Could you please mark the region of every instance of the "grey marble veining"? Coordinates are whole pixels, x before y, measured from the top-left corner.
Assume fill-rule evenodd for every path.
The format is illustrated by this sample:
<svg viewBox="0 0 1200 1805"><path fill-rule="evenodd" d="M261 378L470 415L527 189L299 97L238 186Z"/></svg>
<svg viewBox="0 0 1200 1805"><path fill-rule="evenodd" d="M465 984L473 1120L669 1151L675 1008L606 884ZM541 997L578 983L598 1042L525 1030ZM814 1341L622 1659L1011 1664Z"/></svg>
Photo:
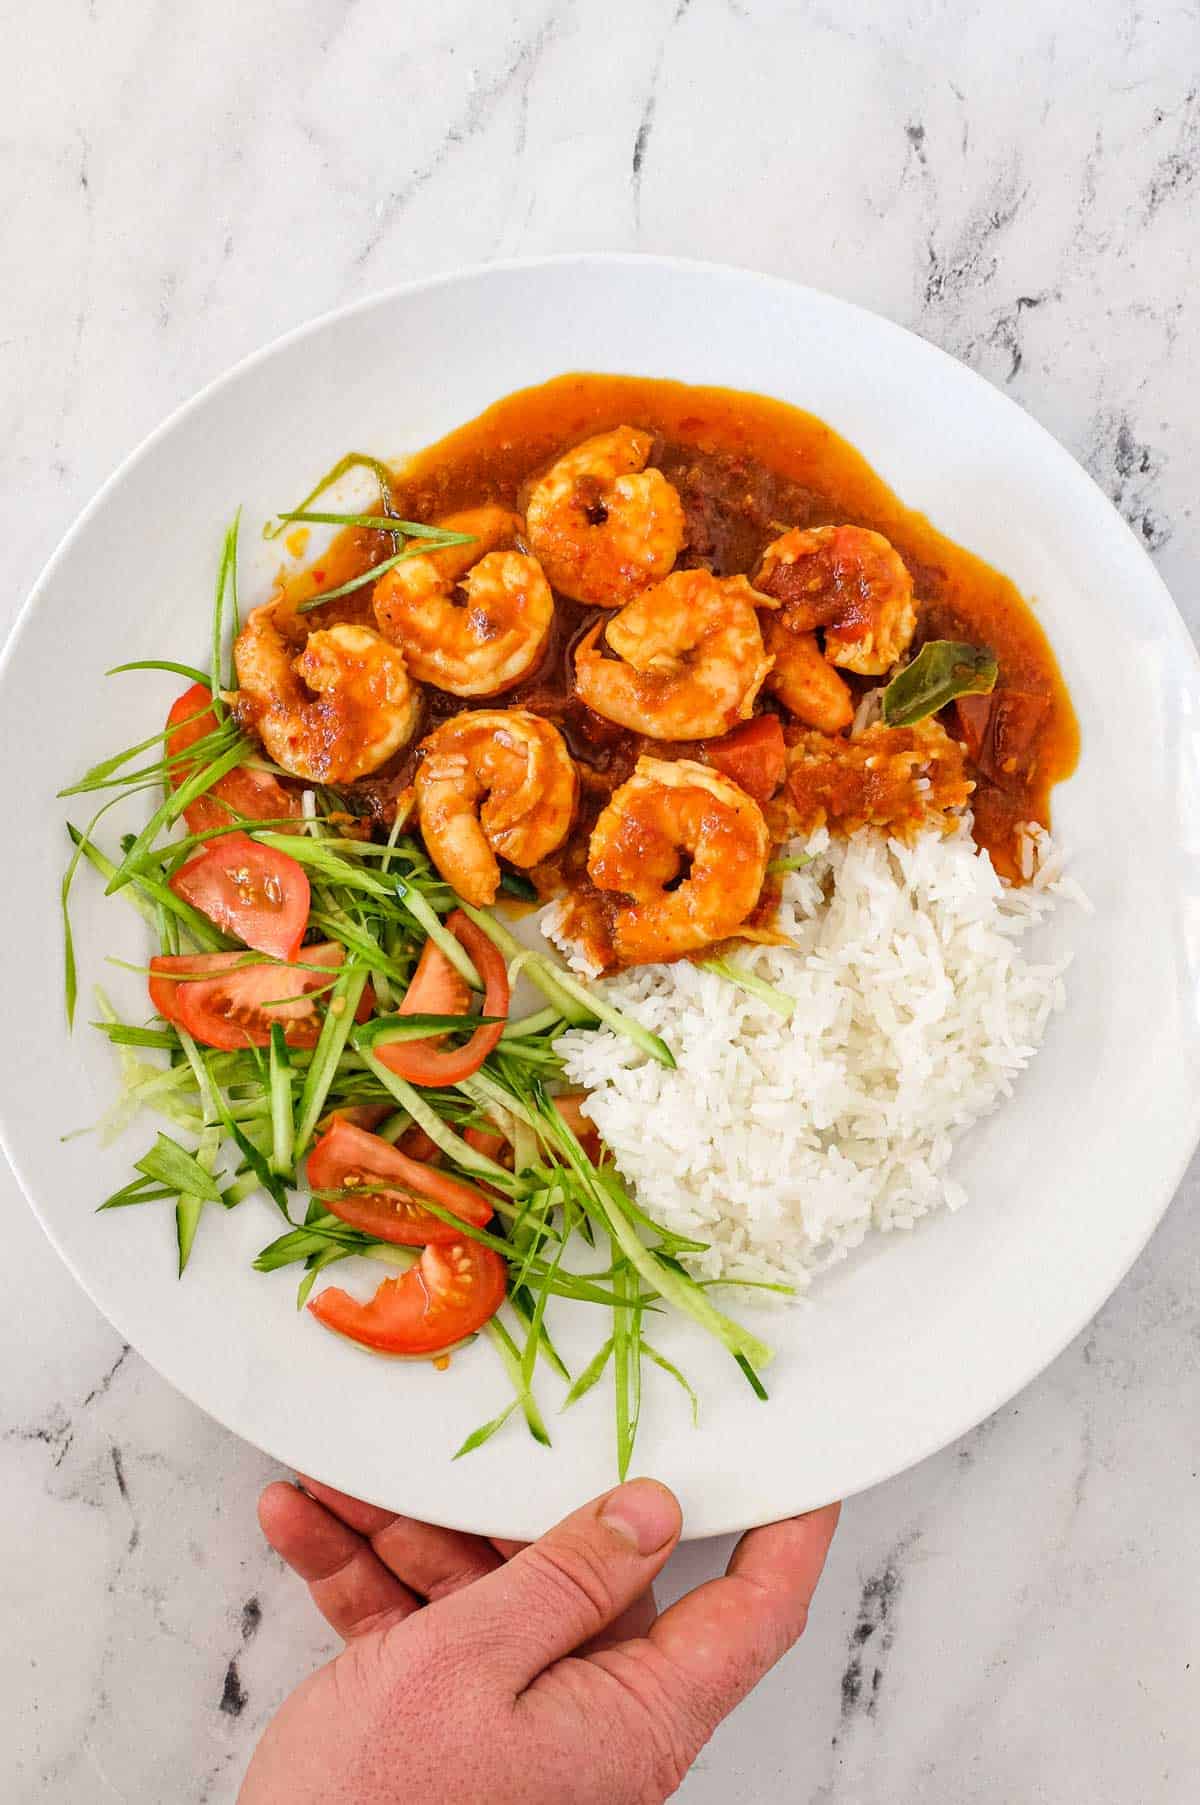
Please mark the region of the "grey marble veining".
<svg viewBox="0 0 1200 1805"><path fill-rule="evenodd" d="M454 0L435 8L341 0L178 9L144 0L6 10L14 51L4 133L5 284L0 305L0 519L7 549L6 621L61 533L109 470L167 411L236 358L310 315L401 279L482 258L580 248L639 248L739 262L802 279L878 309L944 346L1020 401L1083 461L1150 549L1194 630L1200 628L1194 500L1200 414L1197 207L1200 190L1200 19L1194 6L1106 0L996 9L972 0L786 5L767 0L613 0L609 7ZM1098 1320L1038 1383L958 1445L849 1506L807 1639L717 1737L683 1791L689 1804L1180 1805L1194 1798L1200 1754L1197 1505L1200 1500L1200 1246L1192 1221L1200 1174L1194 1167L1154 1243ZM8 1271L0 1410L0 1794L17 1802L228 1805L257 1732L280 1695L332 1647L301 1593L259 1541L252 1505L271 1465L174 1395L102 1322L51 1253L5 1171ZM668 1592L713 1572L726 1546L705 1543L676 1557Z"/></svg>

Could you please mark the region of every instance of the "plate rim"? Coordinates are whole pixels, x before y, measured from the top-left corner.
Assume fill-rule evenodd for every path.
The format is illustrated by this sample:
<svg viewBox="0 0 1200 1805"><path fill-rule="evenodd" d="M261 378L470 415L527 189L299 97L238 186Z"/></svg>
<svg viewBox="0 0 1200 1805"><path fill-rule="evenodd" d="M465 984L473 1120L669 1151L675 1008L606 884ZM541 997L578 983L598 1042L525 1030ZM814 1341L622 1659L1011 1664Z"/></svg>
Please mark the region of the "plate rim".
<svg viewBox="0 0 1200 1805"><path fill-rule="evenodd" d="M1099 497L1132 547L1160 602L1159 617L1170 638L1173 657L1180 655L1200 710L1200 652L1165 581L1146 548L1113 501L1067 447L1012 396L922 334L870 308L820 288L745 265L637 251L588 250L559 252L474 262L392 284L310 317L251 350L186 397L120 458L58 540L25 597L0 652L0 691L33 619L58 570L114 490L183 422L255 369L329 326L393 304L401 298L504 274L531 274L553 268L621 267L665 270L720 280L736 280L805 298L917 345L934 365L953 367L957 380L987 392L989 406L999 402L1031 429L1077 488ZM1055 1339L1051 1350L989 1392L987 1405L947 1435L940 1427L914 1443L912 1453L899 1464L890 1456L862 1464L862 1477L842 1495L853 1497L909 1470L952 1444L1000 1410L1053 1364L1124 1282L1170 1208L1200 1140L1200 1095L1197 1091L1170 1180L1116 1274ZM47 1240L89 1300L116 1332L164 1379L161 1368L141 1352L137 1337L113 1320L40 1208L14 1152L5 1102L0 1098L0 1143L20 1190ZM266 1437L245 1434L196 1395L191 1384L171 1378L165 1381L204 1414L284 1466L291 1466ZM777 1519L775 1515L738 1512L690 1534L685 1522L683 1540L740 1532ZM438 1514L445 1527L472 1531L477 1527L469 1509ZM390 1509L390 1500L368 1499Z"/></svg>

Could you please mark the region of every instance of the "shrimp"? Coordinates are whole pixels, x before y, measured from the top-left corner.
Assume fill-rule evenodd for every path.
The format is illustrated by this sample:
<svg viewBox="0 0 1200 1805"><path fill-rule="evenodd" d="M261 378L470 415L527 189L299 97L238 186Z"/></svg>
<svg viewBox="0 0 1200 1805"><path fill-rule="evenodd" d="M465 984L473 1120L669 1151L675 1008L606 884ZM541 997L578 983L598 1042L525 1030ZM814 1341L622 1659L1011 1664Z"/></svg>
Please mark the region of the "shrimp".
<svg viewBox="0 0 1200 1805"><path fill-rule="evenodd" d="M766 654L756 608L775 605L756 593L743 575L720 579L704 569L676 572L633 599L606 623L605 638L618 659L605 658L596 644L603 623L598 622L582 641L576 653L576 689L585 703L604 718L654 739L693 739L719 736L751 715L756 697L774 662Z"/></svg>
<svg viewBox="0 0 1200 1805"><path fill-rule="evenodd" d="M797 632L788 625L785 617L766 615L761 622L765 648L774 660L774 667L767 677L766 685L798 721L829 735L840 733L851 724L854 716L854 702L848 686L822 653L814 632Z"/></svg>
<svg viewBox="0 0 1200 1805"><path fill-rule="evenodd" d="M418 720L419 692L409 678L402 654L370 629L345 622L311 633L298 657L281 633L274 619L274 604L268 603L252 611L233 651L240 688L234 705L240 719L254 728L268 754L289 774L317 783L342 783L375 771L411 738Z"/></svg>
<svg viewBox="0 0 1200 1805"><path fill-rule="evenodd" d="M465 901L479 908L494 902L501 875L497 854L519 867L534 867L561 846L571 826L578 790L577 773L562 737L552 723L522 710L494 711L467 711L445 722L423 741L415 781L419 823L426 847L440 873Z"/></svg>
<svg viewBox="0 0 1200 1805"><path fill-rule="evenodd" d="M754 583L758 589L782 602L781 622L791 632L804 633L824 628L824 650L827 661L861 675L883 675L905 654L917 627L911 576L898 553L882 535L859 527L844 525L790 530L767 547Z"/></svg>
<svg viewBox="0 0 1200 1805"><path fill-rule="evenodd" d="M515 686L540 659L553 619L554 605L550 588L536 559L511 548L522 528L521 518L500 507L486 506L451 515L439 524L451 530L472 534L474 542L408 559L389 570L374 587L373 604L376 621L384 636L401 648L413 676L460 697L493 696Z"/></svg>
<svg viewBox="0 0 1200 1805"><path fill-rule="evenodd" d="M644 587L668 575L686 539L686 521L678 493L658 469L646 468L653 442L651 433L622 425L584 441L560 458L532 488L528 501L527 518L530 543L552 585L571 599L604 607L619 607Z"/></svg>
<svg viewBox="0 0 1200 1805"><path fill-rule="evenodd" d="M589 844L588 872L597 890L620 893L609 914L613 949L620 964L670 961L731 935L753 910L762 888L769 849L768 829L759 806L739 787L715 771L690 760L671 762L642 756L629 780L618 788L596 822Z"/></svg>

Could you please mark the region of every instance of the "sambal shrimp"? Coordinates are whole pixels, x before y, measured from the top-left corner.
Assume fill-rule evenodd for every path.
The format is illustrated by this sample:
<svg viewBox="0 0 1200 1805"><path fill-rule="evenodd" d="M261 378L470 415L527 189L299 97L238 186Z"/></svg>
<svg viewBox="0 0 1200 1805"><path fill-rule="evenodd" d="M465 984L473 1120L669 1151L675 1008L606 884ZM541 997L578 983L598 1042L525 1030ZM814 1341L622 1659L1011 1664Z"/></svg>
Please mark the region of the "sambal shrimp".
<svg viewBox="0 0 1200 1805"><path fill-rule="evenodd" d="M754 580L756 588L782 604L774 637L785 631L799 636L823 629L825 660L862 676L884 675L907 652L917 628L912 579L903 561L889 541L877 532L849 524L788 531L767 547Z"/></svg>
<svg viewBox="0 0 1200 1805"><path fill-rule="evenodd" d="M462 697L490 697L512 688L538 664L553 621L554 605L551 591L537 559L514 548L523 526L519 516L502 507L489 505L453 514L438 524L471 537L472 542L408 559L391 568L374 587L373 608L379 630L402 651L414 678Z"/></svg>
<svg viewBox="0 0 1200 1805"><path fill-rule="evenodd" d="M596 822L589 844L588 873L596 889L614 894L609 913L612 948L617 964L626 965L673 960L732 935L756 907L764 879L770 841L762 811L749 795L721 774L692 760L666 761L642 756L630 778L618 788Z"/></svg>
<svg viewBox="0 0 1200 1805"><path fill-rule="evenodd" d="M773 663L765 649L757 610L775 605L754 591L744 576L717 578L704 569L676 572L634 598L607 622L598 623L582 640L576 654L576 686L582 701L606 719L656 740L684 740L722 735L749 715ZM598 644L601 632L616 658L605 657Z"/></svg>
<svg viewBox="0 0 1200 1805"><path fill-rule="evenodd" d="M240 721L256 733L270 757L289 774L317 784L345 783L375 771L411 740L419 717L420 695L409 676L403 655L373 630L346 622L311 632L300 651L280 632L273 603L254 609L234 645L234 659L240 687L234 705Z"/></svg>
<svg viewBox="0 0 1200 1805"><path fill-rule="evenodd" d="M553 723L521 710L475 710L452 717L424 740L415 780L418 819L426 849L443 877L467 902L479 908L493 903L502 878L498 858L525 869L538 865L560 847L571 829L578 790L577 772L562 737Z"/></svg>
<svg viewBox="0 0 1200 1805"><path fill-rule="evenodd" d="M686 539L686 522L679 494L658 468L647 468L653 442L653 434L623 425L582 442L564 455L533 486L526 505L529 542L553 587L569 598L601 607L617 607L671 571Z"/></svg>

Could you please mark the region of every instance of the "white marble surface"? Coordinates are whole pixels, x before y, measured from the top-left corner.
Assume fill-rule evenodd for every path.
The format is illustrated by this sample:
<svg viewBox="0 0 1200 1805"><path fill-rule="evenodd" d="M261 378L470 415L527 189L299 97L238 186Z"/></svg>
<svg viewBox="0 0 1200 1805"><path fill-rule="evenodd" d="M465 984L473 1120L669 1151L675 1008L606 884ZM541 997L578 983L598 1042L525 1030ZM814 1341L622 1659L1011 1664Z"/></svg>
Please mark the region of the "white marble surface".
<svg viewBox="0 0 1200 1805"><path fill-rule="evenodd" d="M1078 454L1146 541L1194 629L1200 628L1194 495L1200 409L1196 209L1200 186L1200 25L1194 1L1088 0L997 8L973 1L612 0L603 8L554 0L446 0L431 8L375 0L221 1L187 9L144 0L6 2L9 80L0 171L5 279L0 290L0 520L7 548L6 620L64 529L112 466L172 407L233 360L302 319L389 283L474 259L575 248L641 248L744 262L826 287L913 326L1006 388ZM1200 1499L1200 1255L1190 1216L1200 1188L1196 1166L1151 1248L1094 1326L1019 1400L960 1444L850 1506L807 1640L718 1737L683 1790L689 1805L825 1804L1180 1805L1195 1798L1200 1750L1197 1503ZM259 1543L252 1503L271 1466L176 1397L122 1345L60 1267L4 1171L8 1289L0 1344L0 1793L6 1801L216 1805L231 1801L254 1737L278 1698L330 1648L302 1593ZM670 1569L675 1590L712 1571L724 1548L698 1544Z"/></svg>

